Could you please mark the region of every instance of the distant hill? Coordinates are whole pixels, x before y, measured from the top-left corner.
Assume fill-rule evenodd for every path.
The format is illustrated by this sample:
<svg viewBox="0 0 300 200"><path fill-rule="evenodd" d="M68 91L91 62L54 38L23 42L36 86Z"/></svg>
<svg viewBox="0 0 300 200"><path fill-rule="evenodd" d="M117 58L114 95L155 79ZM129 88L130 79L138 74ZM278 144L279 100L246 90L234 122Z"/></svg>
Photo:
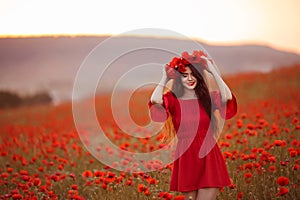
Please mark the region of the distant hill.
<svg viewBox="0 0 300 200"><path fill-rule="evenodd" d="M70 99L74 79L79 68L85 58L95 46L109 37L84 36L86 37L52 37L30 38L4 38L0 39L0 89L13 90L25 93L34 93L37 91L49 91L53 97L54 100L59 101L66 99ZM215 61L223 75L249 72L256 71L267 72L273 69L300 63L300 55L290 52L279 51L266 46L252 45L228 46L216 46L208 45L199 41L199 43L205 48ZM155 44L159 44L167 48L180 47L185 45L188 41L174 39L142 37L122 37L115 39L116 43L105 53L113 53L119 48L130 44L133 39L136 43ZM172 58L164 54L155 56L152 60L164 63L168 62ZM132 56L124 56L122 62L130 64L133 58ZM159 76L160 72L146 72L144 76ZM133 57L135 59L142 59L142 55ZM101 60L98 65L101 66Z"/></svg>

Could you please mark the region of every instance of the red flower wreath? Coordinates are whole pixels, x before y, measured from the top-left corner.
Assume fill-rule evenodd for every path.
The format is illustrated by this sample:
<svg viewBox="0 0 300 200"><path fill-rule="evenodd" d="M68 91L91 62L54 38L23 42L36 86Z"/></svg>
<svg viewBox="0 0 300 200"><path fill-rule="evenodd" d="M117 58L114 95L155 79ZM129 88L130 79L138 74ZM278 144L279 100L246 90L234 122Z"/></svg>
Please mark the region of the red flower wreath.
<svg viewBox="0 0 300 200"><path fill-rule="evenodd" d="M181 57L174 57L169 64L166 65L166 69L168 77L171 78L175 78L179 76L178 72L183 73L186 69L184 68L188 65L192 64L199 64L201 67L206 68L207 68L207 63L206 59L202 58L202 56L207 57L207 54L202 51L197 51L195 49L191 55L187 52L186 51L182 53ZM212 62L212 61L210 58L209 60Z"/></svg>

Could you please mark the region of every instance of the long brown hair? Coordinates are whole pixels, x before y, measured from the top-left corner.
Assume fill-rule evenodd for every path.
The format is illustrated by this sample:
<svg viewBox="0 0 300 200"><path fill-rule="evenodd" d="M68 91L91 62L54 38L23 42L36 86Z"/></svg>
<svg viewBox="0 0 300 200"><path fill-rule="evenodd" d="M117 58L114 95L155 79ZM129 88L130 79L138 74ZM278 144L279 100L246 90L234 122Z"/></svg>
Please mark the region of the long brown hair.
<svg viewBox="0 0 300 200"><path fill-rule="evenodd" d="M190 68L193 75L197 80L197 83L195 89L194 89L198 99L203 106L208 116L211 118L211 101L209 91L207 86L205 82L203 77L200 72L201 68L202 67L198 64L190 64L190 65L185 66ZM174 93L177 98L182 96L184 91L184 90L183 86L181 82L181 78L180 76L175 79L175 80L172 92Z"/></svg>
<svg viewBox="0 0 300 200"><path fill-rule="evenodd" d="M209 91L206 83L202 75L201 76L202 70L200 64L191 64L185 66L190 68L193 75L197 80L197 84L194 90L196 94L200 104L202 104L206 112L210 119L212 124L212 128L213 132L217 131L218 130L216 117L212 112L212 104ZM171 115L169 115L169 117L165 123L164 130L163 128L162 135L162 141L167 141L173 139L175 136L175 131L172 122ZM172 86L172 93L178 98L182 96L184 91L184 87L182 84L181 80L181 76L178 76L174 81L174 82Z"/></svg>

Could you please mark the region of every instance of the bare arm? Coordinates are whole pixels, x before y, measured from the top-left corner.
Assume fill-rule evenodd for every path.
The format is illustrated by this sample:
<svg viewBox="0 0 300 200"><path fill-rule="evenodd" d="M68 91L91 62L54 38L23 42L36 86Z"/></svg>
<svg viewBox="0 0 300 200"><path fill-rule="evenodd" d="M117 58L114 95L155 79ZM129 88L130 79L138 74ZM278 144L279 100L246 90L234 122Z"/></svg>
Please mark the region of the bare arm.
<svg viewBox="0 0 300 200"><path fill-rule="evenodd" d="M232 94L229 88L225 82L223 80L219 74L217 70L217 67L209 61L206 57L201 57L204 58L207 60L208 67L204 70L204 77L206 80L207 84L209 88L210 89L214 87L212 82L214 81L210 80L208 76L211 75L215 81L216 84L220 91L221 97L222 102L225 103L229 100L233 99L232 98Z"/></svg>
<svg viewBox="0 0 300 200"><path fill-rule="evenodd" d="M163 103L163 95L164 89L166 85L169 80L169 78L168 78L164 67L163 70L163 75L161 80L154 90L152 94L150 99L151 103L155 104L159 104L162 105Z"/></svg>

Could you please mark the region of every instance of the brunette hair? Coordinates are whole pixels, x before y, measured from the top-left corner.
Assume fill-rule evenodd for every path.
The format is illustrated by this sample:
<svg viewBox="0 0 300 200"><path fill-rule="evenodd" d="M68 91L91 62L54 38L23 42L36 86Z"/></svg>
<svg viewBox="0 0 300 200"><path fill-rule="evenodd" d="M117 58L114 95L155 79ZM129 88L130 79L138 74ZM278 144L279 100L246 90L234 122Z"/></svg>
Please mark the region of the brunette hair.
<svg viewBox="0 0 300 200"><path fill-rule="evenodd" d="M190 64L185 66L190 68L193 75L197 80L197 83L195 89L194 89L198 99L199 103L202 104L205 110L211 121L212 125L212 129L214 133L218 133L218 131L217 120L215 116L212 112L213 111L212 106L212 102L210 97L210 93L203 77L201 74L201 65L199 64ZM162 141L167 141L173 139L175 136L175 130L172 123L172 118L170 114L164 126L164 128L162 134ZM181 81L181 76L178 76L174 81L171 92L178 98L182 96L184 91L184 88Z"/></svg>
<svg viewBox="0 0 300 200"><path fill-rule="evenodd" d="M205 82L203 77L200 72L201 68L202 67L198 64L190 64L185 66L190 68L193 75L197 80L197 83L195 89L194 89L198 99L203 106L210 119L211 117L211 105L212 105L208 88ZM183 94L184 89L182 84L181 81L181 77L179 76L175 79L172 92L174 93L177 98L182 96Z"/></svg>

